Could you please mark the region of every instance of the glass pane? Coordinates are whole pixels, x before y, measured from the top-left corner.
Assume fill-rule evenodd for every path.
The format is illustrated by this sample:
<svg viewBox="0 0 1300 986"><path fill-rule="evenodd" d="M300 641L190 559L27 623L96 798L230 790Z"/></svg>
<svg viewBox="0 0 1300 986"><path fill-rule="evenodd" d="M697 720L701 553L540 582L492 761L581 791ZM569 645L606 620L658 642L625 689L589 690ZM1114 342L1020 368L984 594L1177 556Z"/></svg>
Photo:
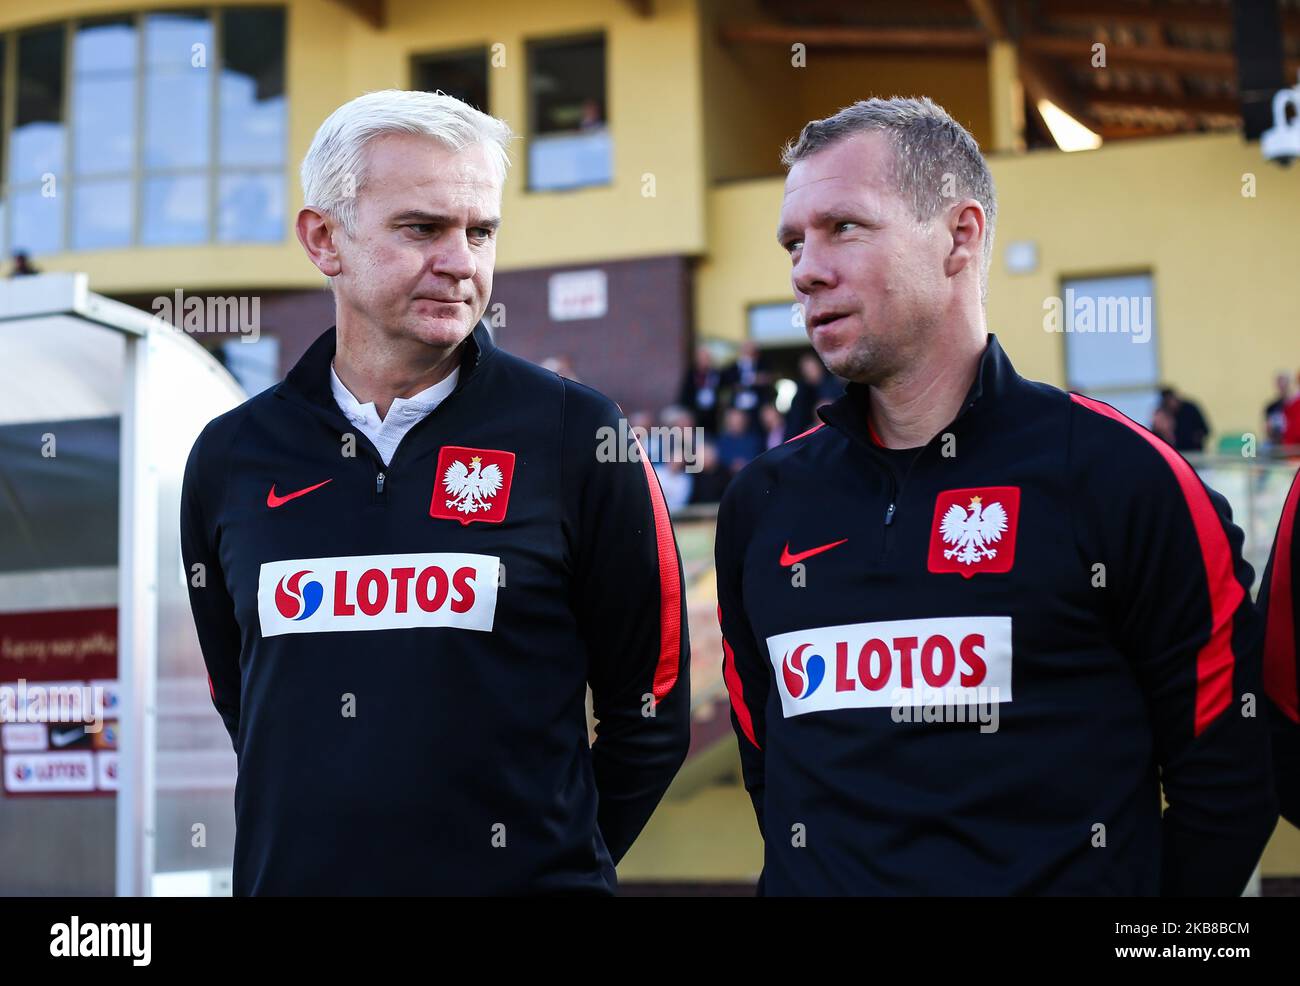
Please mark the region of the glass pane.
<svg viewBox="0 0 1300 986"><path fill-rule="evenodd" d="M151 349L151 379L156 380L155 407L168 409L166 415L154 415L148 441L158 460L157 629L157 718L155 774L147 780L155 789L155 878L152 893L228 894L235 833L233 799L237 765L230 738L212 705L206 673L190 607L179 543L179 517L183 464L195 437L208 420L244 399L224 375L204 371L211 361L178 332L158 333ZM204 825L206 845L194 845L193 825L200 820Z"/></svg>
<svg viewBox="0 0 1300 986"><path fill-rule="evenodd" d="M531 47L529 82L533 134L544 134L582 131L602 127L607 123L605 83L605 45L603 37L581 41L538 44Z"/></svg>
<svg viewBox="0 0 1300 986"><path fill-rule="evenodd" d="M105 73L116 76L133 73L136 66L136 39L134 26L128 18L113 19L83 23L78 29L74 39L73 69L78 78Z"/></svg>
<svg viewBox="0 0 1300 986"><path fill-rule="evenodd" d="M212 57L212 24L203 14L154 14L145 19L146 70L145 77L144 164L146 168L207 166L209 155L211 77L208 70Z"/></svg>
<svg viewBox="0 0 1300 986"><path fill-rule="evenodd" d="M276 384L280 380L279 363L279 339L268 335L253 341L250 335L237 340L224 342L221 346L221 361L249 395L255 395Z"/></svg>
<svg viewBox="0 0 1300 986"><path fill-rule="evenodd" d="M210 103L209 80L203 72L187 70L173 71L157 71L150 69L145 79L145 133L144 168L173 167L204 167L209 159L209 121Z"/></svg>
<svg viewBox="0 0 1300 986"><path fill-rule="evenodd" d="M11 182L39 179L45 174L62 175L65 133L62 112L64 85L64 28L58 27L31 31L18 35L18 79L15 124L11 140Z"/></svg>
<svg viewBox="0 0 1300 986"><path fill-rule="evenodd" d="M134 164L136 39L134 28L128 20L117 20L87 24L79 27L74 38L73 69L74 73L72 120L73 128L74 170L76 174L100 174L129 171Z"/></svg>
<svg viewBox="0 0 1300 986"><path fill-rule="evenodd" d="M278 172L258 174L231 174L221 176L219 187L218 237L221 242L279 242L283 239L284 177Z"/></svg>
<svg viewBox="0 0 1300 986"><path fill-rule="evenodd" d="M1153 290L1151 275L1138 275L1070 280L1065 282L1061 308L1065 339L1068 383L1072 389L1103 388L1146 388L1154 385L1158 378Z"/></svg>
<svg viewBox="0 0 1300 986"><path fill-rule="evenodd" d="M801 343L807 340L801 314L793 301L788 303L757 305L750 307L748 311L749 338L755 341Z"/></svg>
<svg viewBox="0 0 1300 986"><path fill-rule="evenodd" d="M212 23L204 12L190 13L173 12L147 15L145 23L145 49L146 64L151 68L191 68L205 74L205 67L211 63Z"/></svg>
<svg viewBox="0 0 1300 986"><path fill-rule="evenodd" d="M12 249L35 256L59 251L62 247L62 196L42 196L40 186L13 192L10 197L13 212Z"/></svg>
<svg viewBox="0 0 1300 986"><path fill-rule="evenodd" d="M229 9L223 12L223 59L220 87L220 161L224 164L247 165L273 165L283 163L285 154L284 17L282 9Z"/></svg>
<svg viewBox="0 0 1300 986"><path fill-rule="evenodd" d="M414 72L414 85L417 89L430 92L440 91L463 101L484 112L488 112L488 58L486 50L456 55L431 56L416 61Z"/></svg>
<svg viewBox="0 0 1300 986"><path fill-rule="evenodd" d="M73 191L73 245L75 249L98 249L129 245L131 238L133 200L131 181L126 179L79 181Z"/></svg>
<svg viewBox="0 0 1300 986"><path fill-rule="evenodd" d="M113 78L101 77L86 79L78 78L74 83L74 101L72 115L74 139L74 172L79 175L129 172L134 165L135 82L133 77Z"/></svg>
<svg viewBox="0 0 1300 986"><path fill-rule="evenodd" d="M163 245L204 242L208 236L208 180L204 175L188 176L163 176L147 178L143 184L143 200L141 242L148 245Z"/></svg>
<svg viewBox="0 0 1300 986"><path fill-rule="evenodd" d="M529 144L529 188L541 190L553 190L611 183L612 177L612 145L608 133L602 130L589 133L533 137Z"/></svg>

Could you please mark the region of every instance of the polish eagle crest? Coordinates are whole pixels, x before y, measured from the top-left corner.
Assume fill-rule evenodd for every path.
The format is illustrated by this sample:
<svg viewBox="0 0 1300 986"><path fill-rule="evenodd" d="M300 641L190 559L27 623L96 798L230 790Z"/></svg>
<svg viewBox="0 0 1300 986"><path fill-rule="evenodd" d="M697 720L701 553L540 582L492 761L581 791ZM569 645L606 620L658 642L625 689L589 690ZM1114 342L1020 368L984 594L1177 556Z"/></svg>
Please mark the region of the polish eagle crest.
<svg viewBox="0 0 1300 986"><path fill-rule="evenodd" d="M993 501L985 505L979 495L971 497L968 508L964 508L958 503L951 504L940 522L940 533L945 543L952 546L943 552L945 559L954 559L963 564L970 565L982 560L996 557L997 549L989 546L1001 540L1008 526L1007 512L999 501Z"/></svg>
<svg viewBox="0 0 1300 986"><path fill-rule="evenodd" d="M467 514L490 509L492 504L488 501L502 489L504 478L500 467L494 463L483 469L481 456L472 456L469 467L461 460L454 460L446 469L443 478L444 489L450 498L446 500L446 507Z"/></svg>

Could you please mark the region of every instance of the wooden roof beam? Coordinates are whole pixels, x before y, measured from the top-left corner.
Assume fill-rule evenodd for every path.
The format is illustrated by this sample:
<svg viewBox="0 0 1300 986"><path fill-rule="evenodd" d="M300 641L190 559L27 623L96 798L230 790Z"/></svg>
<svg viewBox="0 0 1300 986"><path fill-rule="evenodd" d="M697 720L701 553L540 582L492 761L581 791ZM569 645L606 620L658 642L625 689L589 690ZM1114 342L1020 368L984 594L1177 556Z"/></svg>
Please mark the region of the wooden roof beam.
<svg viewBox="0 0 1300 986"><path fill-rule="evenodd" d="M791 25L748 23L723 24L719 30L719 39L724 44L768 44L786 46L797 43L826 48L880 51L926 50L976 54L985 53L987 40L982 30L973 28L926 29L922 28L877 28L831 25Z"/></svg>

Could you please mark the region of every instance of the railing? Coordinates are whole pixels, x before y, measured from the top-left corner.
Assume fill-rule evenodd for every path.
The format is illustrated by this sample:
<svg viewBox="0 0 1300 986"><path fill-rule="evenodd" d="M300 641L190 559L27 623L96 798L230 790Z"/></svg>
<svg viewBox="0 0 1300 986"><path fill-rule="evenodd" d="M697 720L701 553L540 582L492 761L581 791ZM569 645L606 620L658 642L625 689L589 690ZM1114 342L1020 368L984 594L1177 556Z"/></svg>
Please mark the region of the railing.
<svg viewBox="0 0 1300 986"><path fill-rule="evenodd" d="M1244 532L1243 554L1254 569L1255 577L1252 590L1257 593L1276 532L1285 499L1300 462L1300 447L1278 450L1293 453L1293 457L1246 457L1239 455L1209 454L1190 454L1185 457L1207 485L1227 499L1233 511L1233 520Z"/></svg>
<svg viewBox="0 0 1300 986"><path fill-rule="evenodd" d="M1232 509L1234 523L1241 527L1245 536L1243 554L1254 569L1255 579L1253 589L1256 593L1277 529L1283 504L1300 462L1300 446L1277 449L1268 457L1249 457L1227 454L1189 454L1184 456L1208 486L1225 497ZM699 527L716 521L717 504L698 504L681 508L671 513L674 524L700 535ZM707 537L710 552L712 543L711 528Z"/></svg>

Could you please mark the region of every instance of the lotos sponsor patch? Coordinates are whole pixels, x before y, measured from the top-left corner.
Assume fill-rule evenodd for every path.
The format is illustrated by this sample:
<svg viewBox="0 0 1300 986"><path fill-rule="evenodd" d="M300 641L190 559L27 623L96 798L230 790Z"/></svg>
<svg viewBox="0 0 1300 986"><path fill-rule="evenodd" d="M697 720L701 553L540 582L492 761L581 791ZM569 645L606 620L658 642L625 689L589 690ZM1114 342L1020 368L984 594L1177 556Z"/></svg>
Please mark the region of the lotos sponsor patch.
<svg viewBox="0 0 1300 986"><path fill-rule="evenodd" d="M1012 700L1012 622L1009 616L971 616L888 621L806 629L768 637L767 644L785 717L836 709L930 705L937 701L961 704L987 703L991 694L998 703Z"/></svg>
<svg viewBox="0 0 1300 986"><path fill-rule="evenodd" d="M258 610L263 638L283 634L439 627L492 631L495 614L500 558L481 554L443 552L398 554L285 560L264 563L259 571Z"/></svg>

